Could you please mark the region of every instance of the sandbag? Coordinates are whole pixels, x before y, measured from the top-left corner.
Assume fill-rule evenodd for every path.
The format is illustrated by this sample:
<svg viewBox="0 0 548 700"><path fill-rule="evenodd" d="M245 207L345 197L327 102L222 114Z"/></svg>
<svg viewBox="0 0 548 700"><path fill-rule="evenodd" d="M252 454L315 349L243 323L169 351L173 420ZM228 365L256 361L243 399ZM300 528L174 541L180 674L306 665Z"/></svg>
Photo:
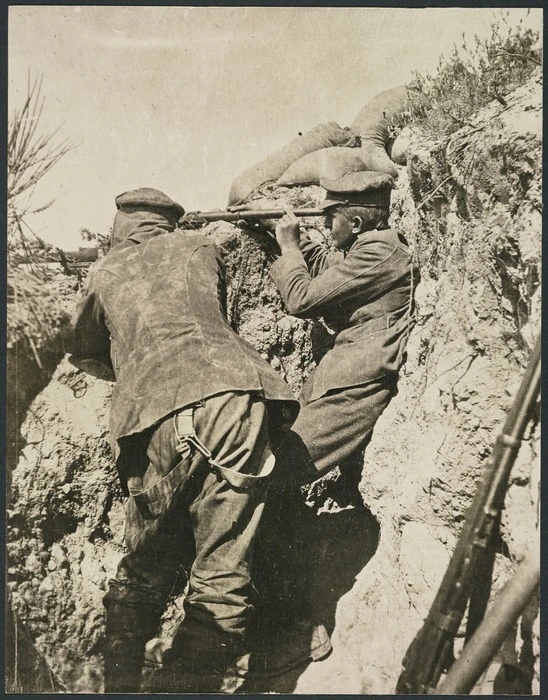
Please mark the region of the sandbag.
<svg viewBox="0 0 548 700"><path fill-rule="evenodd" d="M362 171L366 168L357 148L337 147L329 147L314 152L304 156L291 165L277 181L276 185L287 186L310 184L317 184L321 178L337 179L349 173Z"/></svg>
<svg viewBox="0 0 548 700"><path fill-rule="evenodd" d="M387 174L396 179L399 173L396 167L389 157L384 147L378 146L375 142L363 140L361 148L357 149L365 165L365 170L369 170Z"/></svg>
<svg viewBox="0 0 548 700"><path fill-rule="evenodd" d="M409 127L405 127L398 135L389 149L389 155L392 161L401 165L407 165L407 153L411 139L411 130Z"/></svg>
<svg viewBox="0 0 548 700"><path fill-rule="evenodd" d="M386 148L391 138L391 131L405 113L425 99L412 90L412 84L408 86L401 86L380 92L364 106L353 121L350 126L363 140L371 141L382 147Z"/></svg>
<svg viewBox="0 0 548 700"><path fill-rule="evenodd" d="M299 136L258 163L237 176L231 186L228 199L228 206L242 202L254 189L267 182L274 181L281 177L290 165L305 155L324 148L335 146L354 146L359 144L359 139L353 131L347 128L341 128L335 121L318 125L303 135Z"/></svg>
<svg viewBox="0 0 548 700"><path fill-rule="evenodd" d="M291 165L277 181L276 185L287 186L318 184L321 179L337 179L349 173L370 170L388 174L395 178L398 176L398 171L384 150L373 143L366 143L360 148L331 147L319 150L304 156Z"/></svg>

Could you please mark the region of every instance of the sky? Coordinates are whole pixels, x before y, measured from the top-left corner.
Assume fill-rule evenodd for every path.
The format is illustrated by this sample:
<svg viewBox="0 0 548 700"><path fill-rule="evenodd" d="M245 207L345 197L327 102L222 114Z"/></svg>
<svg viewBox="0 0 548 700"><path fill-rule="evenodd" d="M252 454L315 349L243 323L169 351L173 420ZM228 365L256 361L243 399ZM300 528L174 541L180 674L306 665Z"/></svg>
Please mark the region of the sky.
<svg viewBox="0 0 548 700"><path fill-rule="evenodd" d="M10 6L8 22L8 113L23 106L29 80L43 76L44 109L40 126L44 134L59 128L57 140L67 139L74 147L38 184L31 201L36 207L54 199L52 206L28 219L31 230L48 242L70 251L81 245L80 229L107 234L115 213L115 196L137 187L156 187L181 203L187 211L225 208L231 182L240 172L319 123L334 121L345 127L377 92L411 81L416 73L434 72L440 56L449 56L464 34L470 39L487 35L497 10L493 8L442 8L434 9L370 8L192 7L55 6ZM529 26L542 29L542 10L507 10L511 24L522 19Z"/></svg>

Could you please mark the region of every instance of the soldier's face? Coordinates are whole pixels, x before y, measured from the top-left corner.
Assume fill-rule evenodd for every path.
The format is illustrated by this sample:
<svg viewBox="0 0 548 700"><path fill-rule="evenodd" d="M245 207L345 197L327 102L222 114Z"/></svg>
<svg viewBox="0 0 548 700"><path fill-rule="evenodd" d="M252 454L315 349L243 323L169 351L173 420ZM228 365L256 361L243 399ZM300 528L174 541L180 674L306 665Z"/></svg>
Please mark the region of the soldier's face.
<svg viewBox="0 0 548 700"><path fill-rule="evenodd" d="M353 229L353 221L346 216L342 210L337 207L329 209L325 219L325 225L331 232L331 237L336 248L343 249L349 245L355 237L356 233Z"/></svg>

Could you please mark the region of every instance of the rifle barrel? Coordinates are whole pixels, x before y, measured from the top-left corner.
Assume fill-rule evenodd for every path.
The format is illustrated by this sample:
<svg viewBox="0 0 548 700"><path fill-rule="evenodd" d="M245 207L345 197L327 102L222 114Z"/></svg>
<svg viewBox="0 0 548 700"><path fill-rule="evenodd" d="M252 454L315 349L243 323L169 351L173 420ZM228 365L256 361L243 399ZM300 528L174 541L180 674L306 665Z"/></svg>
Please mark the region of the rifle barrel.
<svg viewBox="0 0 548 700"><path fill-rule="evenodd" d="M447 674L443 682L436 692L441 695L458 695L469 694L477 681L497 652L512 628L517 622L525 607L538 587L540 576L540 542L535 542L527 556L522 562L495 601L477 630Z"/></svg>
<svg viewBox="0 0 548 700"><path fill-rule="evenodd" d="M74 251L67 251L59 249L48 251L45 255L42 261L46 263L59 264L65 261L71 266L88 266L99 258L103 250L96 247L92 248L90 247ZM13 261L16 266L24 264L29 264L33 262L32 255L27 255L17 254L13 256Z"/></svg>
<svg viewBox="0 0 548 700"><path fill-rule="evenodd" d="M61 251L69 263L76 263L85 264L95 262L100 256L100 248L90 248L79 249L78 251ZM54 261L60 260L60 256L58 252L54 257L50 258Z"/></svg>
<svg viewBox="0 0 548 700"><path fill-rule="evenodd" d="M248 209L250 210L230 211L222 211L224 210L204 212L199 211L187 213L181 217L180 222L190 221L194 218L210 222L220 221L233 222L245 220L277 219L283 217L287 212L283 209ZM325 210L312 208L303 208L299 209L294 209L293 212L297 217L318 217L325 216Z"/></svg>
<svg viewBox="0 0 548 700"><path fill-rule="evenodd" d="M396 693L422 694L436 688L441 672L450 660L452 642L464 614L472 586L472 577L476 569L479 551L492 546L493 529L501 511L511 469L528 423L533 414L540 390L540 339L536 345L516 396L507 417L501 434L497 437L492 453L485 466L481 480L469 509L454 551L426 620L408 649L403 665L404 669L398 681Z"/></svg>

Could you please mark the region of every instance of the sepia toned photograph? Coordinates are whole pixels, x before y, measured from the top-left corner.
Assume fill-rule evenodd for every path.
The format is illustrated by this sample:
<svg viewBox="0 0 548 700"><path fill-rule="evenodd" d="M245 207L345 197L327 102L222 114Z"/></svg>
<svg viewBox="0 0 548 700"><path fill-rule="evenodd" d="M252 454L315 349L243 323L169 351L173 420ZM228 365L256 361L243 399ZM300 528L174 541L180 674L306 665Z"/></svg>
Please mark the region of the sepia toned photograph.
<svg viewBox="0 0 548 700"><path fill-rule="evenodd" d="M86 6L45 4L8 6L7 127L7 278L5 694L340 695L540 695L540 367L542 239L543 8L467 7Z"/></svg>

